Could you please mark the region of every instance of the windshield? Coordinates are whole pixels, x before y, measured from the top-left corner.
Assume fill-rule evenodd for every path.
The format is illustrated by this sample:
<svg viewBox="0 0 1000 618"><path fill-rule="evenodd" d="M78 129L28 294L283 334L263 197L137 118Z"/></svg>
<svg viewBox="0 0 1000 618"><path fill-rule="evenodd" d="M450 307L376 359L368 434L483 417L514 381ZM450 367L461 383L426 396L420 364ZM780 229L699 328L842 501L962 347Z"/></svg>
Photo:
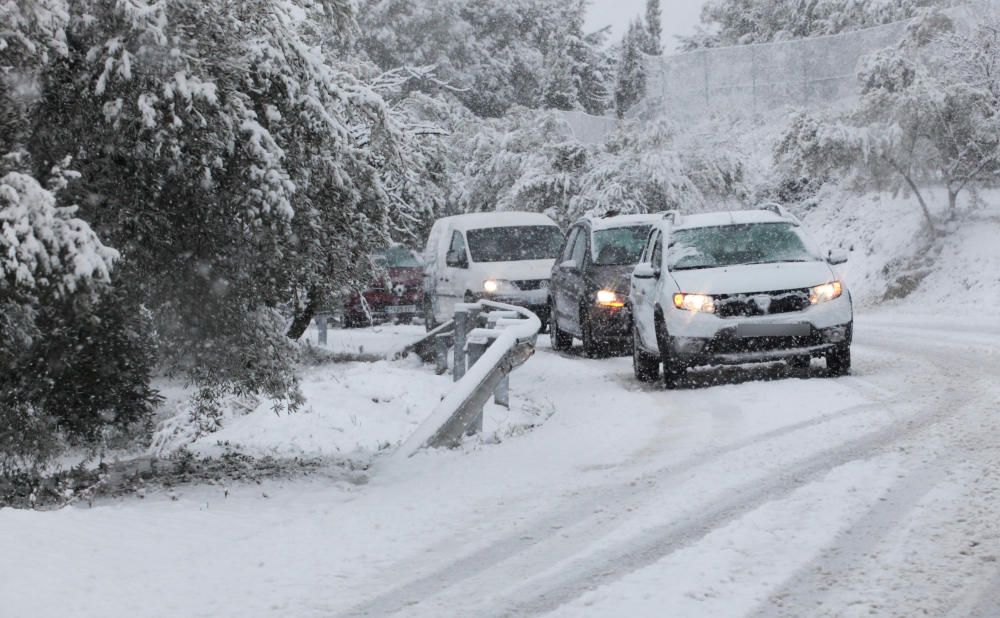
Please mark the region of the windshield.
<svg viewBox="0 0 1000 618"><path fill-rule="evenodd" d="M395 247L391 247L375 255L375 261L379 266L386 267L420 267L420 263L416 258L411 251L400 245Z"/></svg>
<svg viewBox="0 0 1000 618"><path fill-rule="evenodd" d="M609 265L633 265L638 263L649 234L650 226L646 225L615 228L597 231L593 235L592 251L593 263L600 266Z"/></svg>
<svg viewBox="0 0 1000 618"><path fill-rule="evenodd" d="M814 261L819 258L810 253L802 239L790 223L758 223L750 224L684 229L673 232L668 257L669 268L675 270L721 267L734 265L805 261Z"/></svg>
<svg viewBox="0 0 1000 618"><path fill-rule="evenodd" d="M468 246L473 262L498 262L545 259L553 259L557 256L564 238L560 229L555 226L510 226L469 230L467 234Z"/></svg>

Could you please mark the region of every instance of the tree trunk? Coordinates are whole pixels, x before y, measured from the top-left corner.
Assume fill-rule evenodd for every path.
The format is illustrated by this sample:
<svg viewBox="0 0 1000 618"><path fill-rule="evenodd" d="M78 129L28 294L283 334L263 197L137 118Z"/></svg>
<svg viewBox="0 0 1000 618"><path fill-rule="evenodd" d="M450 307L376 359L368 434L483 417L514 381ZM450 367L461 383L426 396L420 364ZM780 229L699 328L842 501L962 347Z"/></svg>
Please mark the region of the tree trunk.
<svg viewBox="0 0 1000 618"><path fill-rule="evenodd" d="M287 332L287 336L293 340L299 340L305 332L316 313L319 307L320 301L320 295L316 287L311 287L307 295L307 301L303 307L296 311L291 324Z"/></svg>
<svg viewBox="0 0 1000 618"><path fill-rule="evenodd" d="M948 196L949 206L948 210L950 218L954 219L957 213L957 203L958 191L948 188Z"/></svg>
<svg viewBox="0 0 1000 618"><path fill-rule="evenodd" d="M904 178L916 197L921 208L931 235L935 238L938 236L938 231L935 225L934 221L927 204L917 186L908 174L903 174Z"/></svg>

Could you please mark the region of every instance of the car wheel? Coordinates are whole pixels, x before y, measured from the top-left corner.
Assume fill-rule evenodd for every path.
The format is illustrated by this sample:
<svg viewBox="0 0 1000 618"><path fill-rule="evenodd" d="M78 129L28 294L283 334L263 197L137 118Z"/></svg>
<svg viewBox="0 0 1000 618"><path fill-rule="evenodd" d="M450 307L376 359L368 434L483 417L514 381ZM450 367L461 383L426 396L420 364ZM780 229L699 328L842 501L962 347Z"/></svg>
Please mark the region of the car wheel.
<svg viewBox="0 0 1000 618"><path fill-rule="evenodd" d="M585 355L589 358L599 358L605 355L606 349L605 343L599 340L594 336L592 325L589 319L581 313L580 320L581 334L581 338Z"/></svg>
<svg viewBox="0 0 1000 618"><path fill-rule="evenodd" d="M573 336L569 333L564 332L559 328L555 313L554 305L550 304L549 332L551 340L551 345L554 350L559 351L567 351L571 349L573 341Z"/></svg>
<svg viewBox="0 0 1000 618"><path fill-rule="evenodd" d="M642 348L637 330L633 325L632 334L632 349L633 367L636 378L641 382L654 382L659 376L660 360L657 356L648 354Z"/></svg>
<svg viewBox="0 0 1000 618"><path fill-rule="evenodd" d="M423 301L423 311L425 328L427 332L429 332L438 326L434 316L432 299L429 295L425 295Z"/></svg>
<svg viewBox="0 0 1000 618"><path fill-rule="evenodd" d="M851 370L851 353L850 344L845 345L839 345L826 354L826 362L829 374L833 376L845 376L850 374Z"/></svg>
<svg viewBox="0 0 1000 618"><path fill-rule="evenodd" d="M657 331L657 338L660 351L660 358L663 368L663 374L662 374L664 386L668 389L672 389L676 388L685 375L686 370L676 357L673 352L672 338L663 330L662 325L658 325Z"/></svg>

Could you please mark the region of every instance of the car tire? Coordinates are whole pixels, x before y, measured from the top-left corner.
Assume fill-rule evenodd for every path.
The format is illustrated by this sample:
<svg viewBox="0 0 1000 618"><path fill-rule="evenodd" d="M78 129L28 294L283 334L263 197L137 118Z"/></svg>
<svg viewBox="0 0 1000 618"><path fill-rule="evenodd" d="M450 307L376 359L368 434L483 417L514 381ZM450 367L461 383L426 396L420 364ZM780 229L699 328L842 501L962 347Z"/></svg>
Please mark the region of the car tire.
<svg viewBox="0 0 1000 618"><path fill-rule="evenodd" d="M589 358L602 358L606 353L606 344L595 337L593 333L592 325L589 319L581 312L580 318L581 338L585 355Z"/></svg>
<svg viewBox="0 0 1000 618"><path fill-rule="evenodd" d="M657 324L657 339L660 352L660 361L662 364L662 377L665 388L670 389L675 389L679 384L686 374L686 369L678 360L673 353L672 339L664 330L662 324Z"/></svg>
<svg viewBox="0 0 1000 618"><path fill-rule="evenodd" d="M632 334L632 349L633 367L636 378L641 382L647 383L656 381L659 376L660 364L660 360L657 356L646 353L641 347L637 329L633 325Z"/></svg>
<svg viewBox="0 0 1000 618"><path fill-rule="evenodd" d="M550 303L549 333L553 350L562 352L572 349L573 339L572 334L562 331L559 327L556 317L554 305Z"/></svg>
<svg viewBox="0 0 1000 618"><path fill-rule="evenodd" d="M831 376L837 376L837 377L849 375L851 371L851 350L849 344L843 344L826 353L826 361L828 372Z"/></svg>

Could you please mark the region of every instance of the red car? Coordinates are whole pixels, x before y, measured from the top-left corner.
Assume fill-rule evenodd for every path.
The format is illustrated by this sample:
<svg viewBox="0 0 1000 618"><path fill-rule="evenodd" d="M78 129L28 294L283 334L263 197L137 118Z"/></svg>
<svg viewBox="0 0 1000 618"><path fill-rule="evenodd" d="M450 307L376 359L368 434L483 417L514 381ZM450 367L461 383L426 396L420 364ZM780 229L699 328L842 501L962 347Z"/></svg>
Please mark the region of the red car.
<svg viewBox="0 0 1000 618"><path fill-rule="evenodd" d="M423 296L423 270L422 265L413 252L403 246L394 246L380 252L374 256L375 262L386 271L387 276L373 282L369 288L360 293L353 292L344 305L344 326L350 328L367 325L376 322L395 320L407 324L418 314Z"/></svg>

